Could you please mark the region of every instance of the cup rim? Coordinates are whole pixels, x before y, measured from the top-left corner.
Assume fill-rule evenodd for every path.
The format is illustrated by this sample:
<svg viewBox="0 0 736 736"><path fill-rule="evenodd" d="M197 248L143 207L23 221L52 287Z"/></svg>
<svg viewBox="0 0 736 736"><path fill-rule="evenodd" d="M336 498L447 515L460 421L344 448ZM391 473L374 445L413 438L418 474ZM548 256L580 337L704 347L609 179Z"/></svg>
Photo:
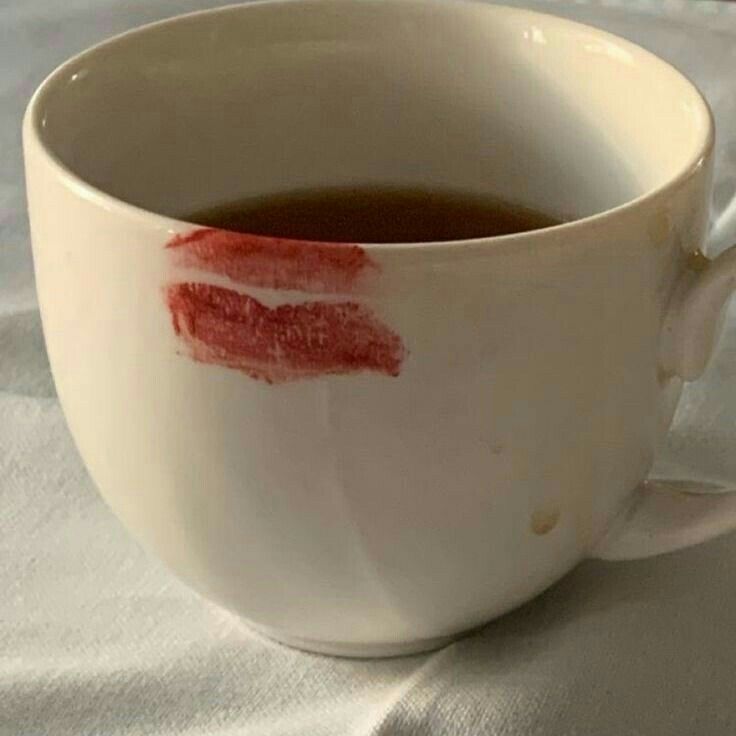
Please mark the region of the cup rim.
<svg viewBox="0 0 736 736"><path fill-rule="evenodd" d="M439 251L491 245L496 249L503 245L518 247L523 244L532 247L553 239L564 238L597 227L665 198L703 168L713 152L715 140L715 124L712 109L697 85L684 73L668 61L639 45L615 34L585 23L545 12L500 4L490 4L482 0L455 0L455 6L481 7L488 11L522 15L594 34L604 40L625 48L641 61L656 64L685 83L706 122L702 140L682 166L664 182L618 205L584 217L567 221L545 228L502 235L465 239L422 242L380 243L360 243L360 247L373 251ZM171 235L202 226L127 202L91 184L65 164L54 152L42 134L44 123L39 114L44 97L57 85L66 79L66 73L86 58L131 37L165 25L174 25L183 21L236 11L246 12L250 8L267 5L306 4L318 5L336 0L253 0L247 3L236 3L179 14L141 25L104 39L67 59L50 72L36 89L28 103L23 120L24 145L35 145L66 186L84 198L105 208L136 219L156 219ZM447 5L443 0L367 0L377 4ZM298 240L307 246L310 240Z"/></svg>

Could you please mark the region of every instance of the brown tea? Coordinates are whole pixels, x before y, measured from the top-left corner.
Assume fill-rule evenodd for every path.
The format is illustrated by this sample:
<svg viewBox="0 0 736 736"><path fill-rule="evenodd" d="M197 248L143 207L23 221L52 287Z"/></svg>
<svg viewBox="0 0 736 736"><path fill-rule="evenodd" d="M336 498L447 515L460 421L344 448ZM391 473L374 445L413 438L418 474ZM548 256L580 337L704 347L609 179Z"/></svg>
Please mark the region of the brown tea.
<svg viewBox="0 0 736 736"><path fill-rule="evenodd" d="M234 201L187 215L184 219L201 225L248 233L302 240L330 242L383 243L449 241L511 234L553 226L561 222L546 214L489 196L432 189L380 187L345 187L306 190Z"/></svg>

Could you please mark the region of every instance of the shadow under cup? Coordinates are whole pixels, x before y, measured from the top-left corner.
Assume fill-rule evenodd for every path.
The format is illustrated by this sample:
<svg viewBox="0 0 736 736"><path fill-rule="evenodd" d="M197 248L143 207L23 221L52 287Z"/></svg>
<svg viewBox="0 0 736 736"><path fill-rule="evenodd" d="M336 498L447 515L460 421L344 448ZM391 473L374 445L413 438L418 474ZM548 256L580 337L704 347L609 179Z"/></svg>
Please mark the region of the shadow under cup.
<svg viewBox="0 0 736 736"><path fill-rule="evenodd" d="M649 470L654 446L672 416L680 384L658 375L658 345L664 313L688 251L700 246L707 216L711 130L708 109L688 80L647 52L588 27L526 11L465 2L307 0L247 4L161 22L106 42L63 65L41 86L26 118L25 143L37 284L52 368L67 419L92 478L125 524L194 587L285 642L332 653L378 655L423 650L509 610L551 584L588 554ZM204 365L183 354L161 294L174 275L166 243L191 231L177 216L249 196L340 185L429 187L492 195L569 221L620 208L601 217L508 237L454 243L370 245L359 249L381 273L375 293L256 295L267 299L354 299L401 335L407 352L399 375L331 375L274 386L221 366Z"/></svg>
<svg viewBox="0 0 736 736"><path fill-rule="evenodd" d="M65 71L66 80L45 91L41 137L52 153L77 176L110 195L150 211L174 217L228 201L292 190L347 185L437 186L462 192L488 194L570 221L616 207L668 182L694 155L707 123L685 80L661 62L644 73L631 51L602 34L564 22L542 27L531 13L497 10L491 21L483 4L446 7L434 2L345 3L320 1L270 3L193 15L125 35L83 55Z"/></svg>

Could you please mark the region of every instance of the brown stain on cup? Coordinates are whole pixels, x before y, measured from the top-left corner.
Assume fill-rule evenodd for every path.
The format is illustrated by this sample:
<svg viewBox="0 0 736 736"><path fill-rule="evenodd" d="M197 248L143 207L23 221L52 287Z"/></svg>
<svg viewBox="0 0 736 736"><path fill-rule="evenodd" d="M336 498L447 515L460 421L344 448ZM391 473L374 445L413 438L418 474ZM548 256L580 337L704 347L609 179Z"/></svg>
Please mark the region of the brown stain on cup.
<svg viewBox="0 0 736 736"><path fill-rule="evenodd" d="M647 227L648 234L651 241L656 247L662 246L666 244L672 232L672 226L670 213L668 209L662 208L656 213L650 221Z"/></svg>
<svg viewBox="0 0 736 736"><path fill-rule="evenodd" d="M547 534L553 530L557 525L559 521L560 515L559 509L541 509L533 512L531 516L530 527L534 534L540 536Z"/></svg>
<svg viewBox="0 0 736 736"><path fill-rule="evenodd" d="M675 376L674 371L659 366L656 371L656 380L659 387L662 388L666 386Z"/></svg>
<svg viewBox="0 0 736 736"><path fill-rule="evenodd" d="M690 270L696 273L701 273L707 269L711 262L707 256L699 250L696 250L687 254L686 267Z"/></svg>

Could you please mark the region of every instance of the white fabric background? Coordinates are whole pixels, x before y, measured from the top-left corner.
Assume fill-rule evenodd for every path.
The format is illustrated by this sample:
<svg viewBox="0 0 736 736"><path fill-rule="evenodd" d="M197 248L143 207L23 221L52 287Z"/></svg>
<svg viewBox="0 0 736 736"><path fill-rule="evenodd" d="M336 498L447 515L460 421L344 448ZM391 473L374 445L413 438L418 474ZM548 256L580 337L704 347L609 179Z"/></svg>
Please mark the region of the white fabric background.
<svg viewBox="0 0 736 736"><path fill-rule="evenodd" d="M736 535L665 557L635 563L585 563L544 596L471 637L432 655L373 662L338 660L298 653L254 637L233 618L190 593L127 536L93 490L64 425L47 366L35 302L21 171L20 120L25 102L40 79L61 60L101 38L149 20L217 3L191 0L0 0L0 723L1 736L129 734L368 735L472 734L568 736L679 735L732 736L736 729ZM637 41L674 62L699 84L714 107L719 130L712 253L736 239L736 5L686 0L571 2L548 0L535 5L598 25ZM705 379L688 389L658 471L666 475L736 488L736 309L731 309L724 342Z"/></svg>

